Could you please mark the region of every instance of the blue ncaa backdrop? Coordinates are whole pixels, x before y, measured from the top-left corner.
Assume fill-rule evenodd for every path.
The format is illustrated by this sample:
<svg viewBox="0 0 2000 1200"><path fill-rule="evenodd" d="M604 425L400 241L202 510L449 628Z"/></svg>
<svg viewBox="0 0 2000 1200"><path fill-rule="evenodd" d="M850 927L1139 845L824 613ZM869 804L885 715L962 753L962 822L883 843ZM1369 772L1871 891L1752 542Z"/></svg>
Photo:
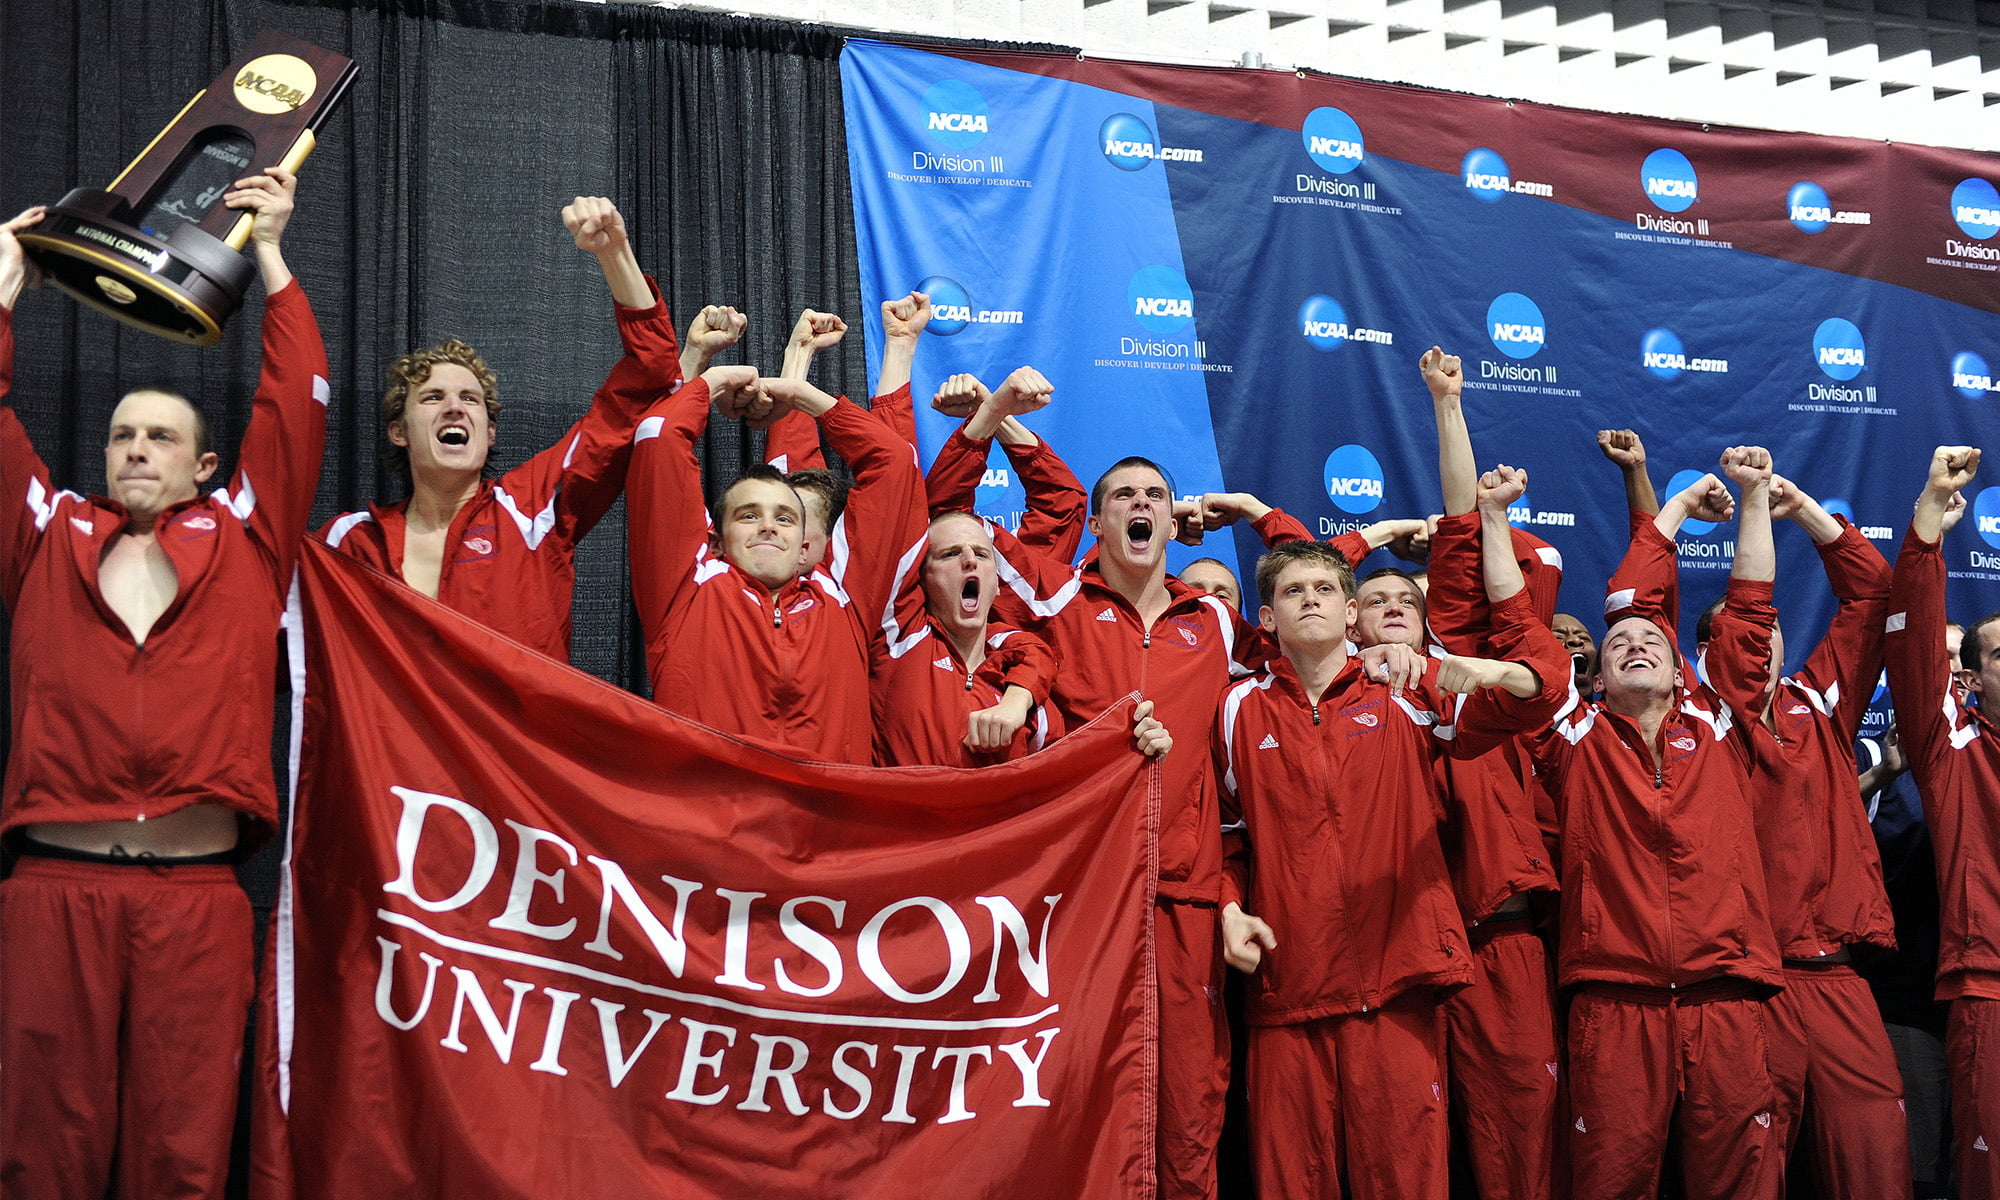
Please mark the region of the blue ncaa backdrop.
<svg viewBox="0 0 2000 1200"><path fill-rule="evenodd" d="M1291 73L1148 66L1054 55L925 50L856 40L842 54L843 84L872 371L879 344L879 301L922 288L938 308L916 362L920 444L927 462L953 427L922 404L949 373L971 371L993 386L1017 365L1036 365L1056 386L1055 404L1030 420L1088 483L1115 459L1136 452L1167 464L1180 494L1242 489L1289 510L1324 538L1382 518L1438 511L1434 431L1416 360L1433 342L1465 358L1467 414L1480 460L1525 466L1532 482L1514 517L1564 554L1563 608L1598 624L1603 584L1626 547L1627 524L1618 472L1594 448L1599 427L1637 428L1663 497L1740 442L1769 445L1781 472L1851 520L1893 560L1934 445L1969 441L2000 453L2000 158L1960 151L1653 121ZM2000 609L2000 460L1946 545L1955 615ZM1797 655L1810 649L1834 609L1809 538L1781 528L1778 603ZM1733 552L1732 529L1691 522L1679 541L1688 617L1721 592ZM996 450L979 509L1011 521L1023 499ZM1248 566L1255 535L1242 531L1199 552L1175 548L1174 567L1201 552Z"/></svg>

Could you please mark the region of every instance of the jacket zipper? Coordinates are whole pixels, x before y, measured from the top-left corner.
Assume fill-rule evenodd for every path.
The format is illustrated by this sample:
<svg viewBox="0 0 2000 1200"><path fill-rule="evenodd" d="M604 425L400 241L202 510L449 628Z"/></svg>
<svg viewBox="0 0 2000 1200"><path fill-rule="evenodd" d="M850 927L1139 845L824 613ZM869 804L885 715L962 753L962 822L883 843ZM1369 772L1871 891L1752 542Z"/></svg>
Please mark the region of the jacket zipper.
<svg viewBox="0 0 2000 1200"><path fill-rule="evenodd" d="M1672 977L1677 971L1678 958L1675 951L1673 912L1673 886L1670 872L1666 872L1663 880L1665 895L1662 915L1665 928L1665 943L1669 960L1669 990L1677 990L1677 981ZM1660 747L1666 735L1667 726L1664 720L1651 748L1654 758L1654 782L1656 791L1664 788L1664 755ZM1668 821L1663 810L1658 819L1663 840L1666 834Z"/></svg>

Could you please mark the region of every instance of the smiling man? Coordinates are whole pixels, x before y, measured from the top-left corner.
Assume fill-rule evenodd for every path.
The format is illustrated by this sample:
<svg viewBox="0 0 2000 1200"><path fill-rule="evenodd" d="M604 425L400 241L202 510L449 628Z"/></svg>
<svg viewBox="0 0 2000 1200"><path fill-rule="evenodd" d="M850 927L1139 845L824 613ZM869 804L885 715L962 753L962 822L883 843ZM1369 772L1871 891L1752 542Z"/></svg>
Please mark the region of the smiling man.
<svg viewBox="0 0 2000 1200"><path fill-rule="evenodd" d="M753 366L714 367L653 408L636 430L628 502L628 541L634 597L646 643L655 703L719 729L764 739L821 761L871 763L874 739L869 702L869 641L888 603L898 558L924 543L926 525L923 483L907 443L870 412L801 380L759 378ZM711 513L702 508L702 472L695 450L710 420L711 400L727 414L767 425L794 411L811 417L857 477L847 503L831 530L826 564L801 573L805 504L776 468L756 464L727 488Z"/></svg>
<svg viewBox="0 0 2000 1200"><path fill-rule="evenodd" d="M496 479L486 478L502 411L497 378L473 346L454 338L406 355L391 366L382 411L391 462L410 488L408 499L337 517L321 531L330 544L509 637L562 661L569 660L575 546L613 504L623 488L632 432L644 410L679 382L678 351L670 318L653 282L638 268L618 209L602 197L578 197L561 215L578 248L596 257L617 305L616 322L625 353L599 389L589 409L556 444Z"/></svg>
<svg viewBox="0 0 2000 1200"><path fill-rule="evenodd" d="M1678 1138L1688 1193L1714 1197L1776 1197L1782 1180L1782 1146L1775 1121L1765 999L1784 983L1757 844L1747 753L1721 700L1684 668L1674 638L1673 533L1687 516L1726 521L1733 506L1721 482L1709 474L1672 498L1634 532L1632 546L1611 585L1599 677L1602 702L1585 702L1578 693L1531 747L1556 804L1562 833L1560 983L1571 991L1567 1042L1570 1054L1572 1194L1595 1198L1652 1195L1671 1135ZM1709 671L1729 675L1732 694L1761 694L1769 680L1773 611L1739 587L1724 605L1708 658ZM1769 454L1750 446L1732 449L1723 461L1743 484L1742 505L1769 508ZM1745 526L1769 535L1768 519ZM1739 573L1750 569L1753 553L1739 560Z"/></svg>
<svg viewBox="0 0 2000 1200"><path fill-rule="evenodd" d="M12 619L13 729L0 825L19 862L0 888L0 1195L78 1200L106 1195L221 1197L226 1182L243 1032L251 991L252 912L232 866L274 832L279 814L269 752L279 618L318 480L329 394L325 351L311 309L279 250L293 206L294 177L275 168L235 182L224 204L254 213L254 252L265 289L262 368L233 478L205 498L199 491L219 470L200 412L182 395L150 388L127 394L113 413L104 456L107 499L57 489L12 408L0 407L0 492L11 499L0 519L0 593ZM12 308L32 273L16 235L42 218L33 209L0 226L0 397L12 384Z"/></svg>

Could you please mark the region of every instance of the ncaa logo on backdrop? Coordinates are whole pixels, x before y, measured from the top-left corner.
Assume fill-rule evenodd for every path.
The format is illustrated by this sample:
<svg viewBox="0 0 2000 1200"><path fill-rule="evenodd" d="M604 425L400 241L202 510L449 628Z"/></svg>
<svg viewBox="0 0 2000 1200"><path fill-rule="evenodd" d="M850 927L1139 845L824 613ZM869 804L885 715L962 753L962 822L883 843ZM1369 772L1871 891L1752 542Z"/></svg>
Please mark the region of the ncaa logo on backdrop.
<svg viewBox="0 0 2000 1200"><path fill-rule="evenodd" d="M1099 138L1104 156L1114 166L1126 171L1139 171L1155 160L1157 150L1152 129L1137 116L1127 113L1118 113L1106 119L1099 131Z"/></svg>
<svg viewBox="0 0 2000 1200"><path fill-rule="evenodd" d="M1990 181L1976 176L1961 181L1954 189L1951 198L1952 216L1959 228L1968 236L1982 240L1990 238L2000 230L2000 195Z"/></svg>
<svg viewBox="0 0 2000 1200"><path fill-rule="evenodd" d="M1538 510L1534 507L1530 493L1525 492L1509 505L1507 512L1508 520L1511 526L1521 528L1532 526L1557 526L1574 527L1576 518L1574 513L1545 510Z"/></svg>
<svg viewBox="0 0 2000 1200"><path fill-rule="evenodd" d="M1497 202L1512 190L1513 184L1505 159L1495 151L1479 146L1467 153L1461 163L1461 173L1465 188L1477 198L1488 203Z"/></svg>
<svg viewBox="0 0 2000 1200"><path fill-rule="evenodd" d="M1786 210L1788 218L1797 229L1808 234L1819 234L1831 224L1854 225L1872 225L1872 212L1856 210L1835 210L1826 190L1814 181L1800 181L1793 185L1786 195Z"/></svg>
<svg viewBox="0 0 2000 1200"><path fill-rule="evenodd" d="M1649 200L1657 207L1666 212L1682 212L1698 200L1698 183L1694 167L1684 154L1671 148L1662 148L1654 151L1644 160L1641 170L1642 187Z"/></svg>
<svg viewBox="0 0 2000 1200"><path fill-rule="evenodd" d="M1389 331L1350 326L1344 310L1336 300L1322 293L1307 298L1299 310L1299 322L1302 334L1310 344L1321 351L1334 351L1347 341L1368 342L1387 345L1393 345L1393 334Z"/></svg>
<svg viewBox="0 0 2000 1200"><path fill-rule="evenodd" d="M1704 472L1691 469L1684 469L1673 475L1662 495L1668 497L1676 495L1693 484L1703 476ZM1696 536L1706 535L1716 528L1715 523L1696 519L1687 519L1681 526L1681 533Z"/></svg>
<svg viewBox="0 0 2000 1200"><path fill-rule="evenodd" d="M1995 385L1988 365L1981 355L1971 351L1960 351L1951 362L1952 386L1962 395L1971 399L1978 399L1991 392L2000 391Z"/></svg>
<svg viewBox="0 0 2000 1200"><path fill-rule="evenodd" d="M1301 307L1299 316L1303 337L1316 348L1323 351L1337 350L1348 338L1348 328L1345 312L1339 303L1329 296L1316 294L1308 298Z"/></svg>
<svg viewBox="0 0 2000 1200"><path fill-rule="evenodd" d="M1799 181L1788 191L1786 203L1789 219L1802 233L1815 234L1823 231L1832 221L1831 199L1823 188L1812 181Z"/></svg>
<svg viewBox="0 0 2000 1200"><path fill-rule="evenodd" d="M1129 113L1117 113L1106 119L1099 131L1099 143L1106 160L1119 169L1130 172L1139 171L1154 161L1203 162L1203 152L1199 148L1165 147L1158 144L1152 129L1142 118Z"/></svg>
<svg viewBox="0 0 2000 1200"><path fill-rule="evenodd" d="M1866 367L1865 342L1857 326L1844 318L1830 318L1821 322L1814 333L1813 350L1815 361L1824 374L1838 381L1850 381Z"/></svg>
<svg viewBox="0 0 2000 1200"><path fill-rule="evenodd" d="M1357 444L1346 444L1334 450L1324 462L1324 479L1327 495L1338 508L1350 514L1365 514L1381 506L1384 495L1384 476L1379 461L1367 448Z"/></svg>
<svg viewBox="0 0 2000 1200"><path fill-rule="evenodd" d="M1308 114L1302 129L1302 140L1309 157L1321 168L1331 174L1346 174L1357 168L1365 160L1364 139L1361 129L1351 116L1338 108L1320 107Z"/></svg>
<svg viewBox="0 0 2000 1200"><path fill-rule="evenodd" d="M1143 327L1152 332L1163 334L1177 332L1191 323L1193 319L1191 287L1181 273L1165 266L1154 264L1142 268L1133 275L1128 286L1128 302L1133 315Z"/></svg>
<svg viewBox="0 0 2000 1200"><path fill-rule="evenodd" d="M1866 211L1834 209L1830 197L1823 187L1812 181L1800 181L1793 185L1786 195L1786 210L1788 218L1797 229L1808 234L1818 234L1832 224L1853 225L1872 225L1872 213Z"/></svg>
<svg viewBox="0 0 2000 1200"><path fill-rule="evenodd" d="M1528 297L1515 291L1498 295L1490 304L1485 318L1492 342L1501 353L1516 359L1526 359L1538 353L1546 343L1546 326L1541 309Z"/></svg>
<svg viewBox="0 0 2000 1200"><path fill-rule="evenodd" d="M1011 530L1017 530L1026 510L1026 498L1024 485L1008 460L1007 465L997 467L989 465L983 473L975 494L974 511L997 520Z"/></svg>
<svg viewBox="0 0 2000 1200"><path fill-rule="evenodd" d="M1658 379L1669 380L1677 378L1684 372L1728 373L1728 360L1687 356L1681 341L1673 331L1660 327L1648 331L1641 339L1641 365Z"/></svg>
<svg viewBox="0 0 2000 1200"><path fill-rule="evenodd" d="M931 86L923 95L923 116L926 132L938 143L950 149L968 149L983 140L990 131L988 107L982 95L970 85L955 79L945 79Z"/></svg>
<svg viewBox="0 0 2000 1200"><path fill-rule="evenodd" d="M1647 332L1642 339L1641 352L1643 366L1657 378L1668 380L1675 379L1681 374L1685 364L1684 347L1677 335L1665 328L1656 328Z"/></svg>
<svg viewBox="0 0 2000 1200"><path fill-rule="evenodd" d="M940 275L933 275L920 282L915 289L930 296L932 304L932 316L926 328L928 332L942 336L950 336L962 331L971 323L971 303L968 291L954 279Z"/></svg>
<svg viewBox="0 0 2000 1200"><path fill-rule="evenodd" d="M2000 550L2000 486L1990 486L1981 491L1974 500L1972 506L1972 515L1978 535L1989 546ZM2000 560L1974 564L1982 566L2000 566Z"/></svg>
<svg viewBox="0 0 2000 1200"><path fill-rule="evenodd" d="M1513 179L1506 161L1498 152L1486 147L1476 147L1465 155L1461 163L1460 173L1465 187L1475 198L1488 203L1496 203L1509 193L1553 198L1554 185Z"/></svg>

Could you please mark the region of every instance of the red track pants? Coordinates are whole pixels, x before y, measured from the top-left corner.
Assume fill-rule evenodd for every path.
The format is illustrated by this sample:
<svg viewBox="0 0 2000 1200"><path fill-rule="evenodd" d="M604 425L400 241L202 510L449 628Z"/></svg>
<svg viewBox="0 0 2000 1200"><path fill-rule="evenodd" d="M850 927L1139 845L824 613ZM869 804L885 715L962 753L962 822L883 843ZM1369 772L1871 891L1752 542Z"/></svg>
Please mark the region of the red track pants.
<svg viewBox="0 0 2000 1200"><path fill-rule="evenodd" d="M1249 1113L1253 1163L1260 1200L1341 1200L1343 1176L1357 1200L1444 1200L1448 1192L1448 1131L1437 1003L1428 988L1399 996L1383 1008L1290 1025L1249 1029Z"/></svg>
<svg viewBox="0 0 2000 1200"><path fill-rule="evenodd" d="M1664 989L1586 984L1573 998L1569 1015L1572 1195L1591 1200L1654 1200L1670 1131L1678 1131L1687 1194L1702 1200L1775 1200L1783 1172L1767 1168L1767 1159L1783 1154L1773 1128L1775 1099L1769 1064L1767 1003L1731 985L1707 989L1708 997L1691 1001Z"/></svg>
<svg viewBox="0 0 2000 1200"><path fill-rule="evenodd" d="M1452 994L1442 1004L1454 1127L1462 1131L1464 1147L1481 1200L1548 1200L1567 1192L1557 1184L1556 1153L1561 1095L1559 1038L1554 1003L1554 983L1545 946L1527 919L1482 924L1471 931L1476 976L1472 985Z"/></svg>
<svg viewBox="0 0 2000 1200"><path fill-rule="evenodd" d="M118 1195L153 1200L206 1200L223 1196L252 978L252 917L246 896L229 866L145 867L23 857L0 889L0 1194L43 1200L103 1200L116 1157Z"/></svg>

